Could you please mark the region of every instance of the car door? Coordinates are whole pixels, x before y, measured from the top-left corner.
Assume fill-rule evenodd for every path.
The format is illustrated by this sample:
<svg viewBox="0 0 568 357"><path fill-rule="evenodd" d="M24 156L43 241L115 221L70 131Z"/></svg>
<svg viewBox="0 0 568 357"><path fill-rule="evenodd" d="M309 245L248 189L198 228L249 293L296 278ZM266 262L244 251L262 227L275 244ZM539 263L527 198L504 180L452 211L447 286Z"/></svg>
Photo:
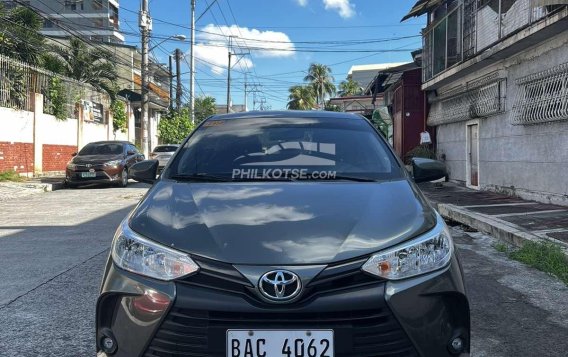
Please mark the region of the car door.
<svg viewBox="0 0 568 357"><path fill-rule="evenodd" d="M139 162L144 160L145 158L143 154L139 152L135 145L130 145L133 152L135 152L135 157L134 162Z"/></svg>

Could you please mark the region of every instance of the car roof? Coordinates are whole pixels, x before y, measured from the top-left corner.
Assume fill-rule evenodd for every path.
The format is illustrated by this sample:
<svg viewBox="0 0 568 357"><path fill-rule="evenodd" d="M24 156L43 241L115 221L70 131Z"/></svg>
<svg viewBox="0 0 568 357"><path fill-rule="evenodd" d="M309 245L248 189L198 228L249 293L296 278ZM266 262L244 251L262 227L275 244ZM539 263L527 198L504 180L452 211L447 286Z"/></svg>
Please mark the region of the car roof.
<svg viewBox="0 0 568 357"><path fill-rule="evenodd" d="M219 114L211 116L206 120L226 120L260 118L272 118L276 119L281 118L312 118L323 119L327 118L350 119L363 119L364 117L358 114L342 112L321 111L317 110L308 111L292 110L287 110L283 111L252 111L235 113L225 114Z"/></svg>
<svg viewBox="0 0 568 357"><path fill-rule="evenodd" d="M95 142L91 142L87 144L122 144L135 145L127 141L97 141Z"/></svg>

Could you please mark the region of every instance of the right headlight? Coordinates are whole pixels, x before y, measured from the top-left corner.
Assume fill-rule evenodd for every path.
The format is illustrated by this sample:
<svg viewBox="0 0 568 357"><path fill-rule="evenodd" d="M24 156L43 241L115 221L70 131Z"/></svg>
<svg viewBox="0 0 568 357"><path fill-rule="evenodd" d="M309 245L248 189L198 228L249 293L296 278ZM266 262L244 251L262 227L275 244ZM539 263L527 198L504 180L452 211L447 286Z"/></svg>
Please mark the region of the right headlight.
<svg viewBox="0 0 568 357"><path fill-rule="evenodd" d="M411 240L400 245L382 251L370 257L366 263L362 266L362 270L371 274L390 280L398 280L432 272L448 265L453 253L454 245L451 236L445 223L442 218L438 216L436 225L433 229L417 238Z"/></svg>
<svg viewBox="0 0 568 357"><path fill-rule="evenodd" d="M67 169L74 170L75 170L77 165L71 162L70 161L67 165Z"/></svg>
<svg viewBox="0 0 568 357"><path fill-rule="evenodd" d="M128 219L125 219L121 224L115 235L112 245L112 259L117 266L125 270L148 277L165 281L169 281L175 279L197 272L200 267L186 254L151 241L134 232L128 225Z"/></svg>

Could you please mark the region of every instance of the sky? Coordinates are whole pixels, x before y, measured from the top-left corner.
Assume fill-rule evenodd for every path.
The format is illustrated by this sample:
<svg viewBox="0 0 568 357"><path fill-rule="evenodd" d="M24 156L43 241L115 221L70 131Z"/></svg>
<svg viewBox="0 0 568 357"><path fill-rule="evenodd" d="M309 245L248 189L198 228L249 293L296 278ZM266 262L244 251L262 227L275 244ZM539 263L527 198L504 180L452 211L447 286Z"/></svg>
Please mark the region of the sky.
<svg viewBox="0 0 568 357"><path fill-rule="evenodd" d="M303 79L311 63L321 63L330 66L336 85L345 79L352 65L411 61L410 52L421 47L420 31L424 25L425 18L413 18L400 24L400 20L410 9L417 0L196 0L196 36L195 55L196 59L195 94L214 96L218 104L226 104L228 50L231 41L232 62L231 71L231 104L243 104L245 83L249 93L247 103L249 109L259 109L261 101L266 109L285 109L290 86L304 83ZM153 58L162 63L167 63L169 54L180 48L189 63L190 15L190 0L150 0L149 7L153 22L150 46ZM140 46L140 40L137 15L141 0L120 0L120 27L126 37L126 44ZM182 63L182 82L184 86L184 99L189 95L189 67L184 59ZM186 40L168 38L176 35L186 35Z"/></svg>

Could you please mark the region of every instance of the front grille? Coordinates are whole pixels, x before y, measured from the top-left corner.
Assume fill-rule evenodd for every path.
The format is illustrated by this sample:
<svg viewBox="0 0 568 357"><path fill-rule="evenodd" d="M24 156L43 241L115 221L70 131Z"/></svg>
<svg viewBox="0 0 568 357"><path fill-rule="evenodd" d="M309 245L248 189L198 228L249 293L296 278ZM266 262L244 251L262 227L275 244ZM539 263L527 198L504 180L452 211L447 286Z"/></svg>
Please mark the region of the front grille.
<svg viewBox="0 0 568 357"><path fill-rule="evenodd" d="M219 290L225 293L238 294L257 304L267 304L262 300L260 300L254 290L255 288L244 276L230 264L204 258L200 257L193 258L201 268L198 274L181 279L178 282L185 284L212 289ZM301 299L297 302L302 303L325 294L362 287L375 284L382 280L364 273L359 269L366 259L358 259L329 265L324 269L305 286Z"/></svg>
<svg viewBox="0 0 568 357"><path fill-rule="evenodd" d="M174 307L163 322L145 353L144 357L172 357L176 356L209 357L225 356L226 329L334 329L335 357L417 356L416 352L408 338L388 308L352 311L318 313L264 312L250 313L193 310Z"/></svg>

